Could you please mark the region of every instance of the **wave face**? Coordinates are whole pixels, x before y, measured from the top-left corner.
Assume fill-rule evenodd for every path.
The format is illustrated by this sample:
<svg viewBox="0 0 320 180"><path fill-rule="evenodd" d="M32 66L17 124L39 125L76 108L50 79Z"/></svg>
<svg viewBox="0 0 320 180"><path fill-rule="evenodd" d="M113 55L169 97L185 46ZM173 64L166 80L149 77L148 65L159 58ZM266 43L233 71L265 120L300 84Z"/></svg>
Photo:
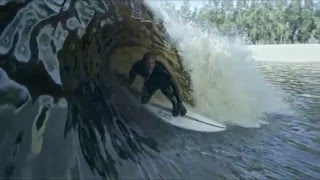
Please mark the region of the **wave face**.
<svg viewBox="0 0 320 180"><path fill-rule="evenodd" d="M122 74L127 74L131 64L140 58L145 51L152 51L173 73L177 68L182 72L181 64L176 61L179 57L174 49L166 45L161 26L150 23L143 23L136 19L132 18L127 6L120 1L91 0L87 1L77 0L47 0L41 1L1 1L3 20L1 24L0 51L1 79L1 87L8 83L21 84L30 92L25 95L30 97L30 101L18 93L16 99L9 99L4 102L22 108L16 115L12 114L10 109L1 110L1 127L15 129L4 131L0 134L1 170L0 176L6 179L13 178L31 178L56 177L66 179L86 179L96 177L103 179L124 179L129 177L137 179L182 178L181 174L169 157L159 154L158 143L166 143L175 135L175 129L159 120L153 115L142 108L135 97L121 86ZM188 100L186 88L188 82L186 77L176 73L177 80L182 88L184 99ZM153 19L152 12L146 11L146 18ZM141 1L137 1L135 7L141 7ZM157 127L165 127L160 131L156 131ZM165 146L161 151L167 151Z"/></svg>
<svg viewBox="0 0 320 180"><path fill-rule="evenodd" d="M183 60L184 65L192 71L191 75L193 91L193 96L196 101L195 110L221 122L229 124L238 125L246 127L258 127L264 122L261 117L264 113L283 112L287 108L280 91L269 85L260 72L256 70L256 66L251 60L251 51L238 41L229 39L220 35L215 32L204 31L203 28L189 21L179 17L179 14L172 14L172 12L164 7L160 8L158 7L153 9L157 12L158 16L164 20L166 29L167 29L172 43L176 45Z"/></svg>

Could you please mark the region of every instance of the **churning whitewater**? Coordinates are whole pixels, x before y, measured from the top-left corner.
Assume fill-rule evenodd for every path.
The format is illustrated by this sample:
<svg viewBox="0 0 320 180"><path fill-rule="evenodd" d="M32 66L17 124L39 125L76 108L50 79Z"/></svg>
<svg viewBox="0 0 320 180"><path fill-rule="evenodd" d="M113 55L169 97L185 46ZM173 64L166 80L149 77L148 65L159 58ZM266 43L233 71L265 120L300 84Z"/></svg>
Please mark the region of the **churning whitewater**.
<svg viewBox="0 0 320 180"><path fill-rule="evenodd" d="M263 119L263 113L287 112L287 106L283 100L283 96L280 90L273 87L268 83L256 68L251 59L251 52L238 39L236 42L224 37L213 31L206 31L202 28L176 14L164 7L159 8L158 6L150 5L157 16L164 21L165 26L169 35L169 41L176 46L183 58L183 63L191 72L193 95L196 101L195 111L211 118L226 124L239 125L245 127L260 127L260 125L266 123Z"/></svg>

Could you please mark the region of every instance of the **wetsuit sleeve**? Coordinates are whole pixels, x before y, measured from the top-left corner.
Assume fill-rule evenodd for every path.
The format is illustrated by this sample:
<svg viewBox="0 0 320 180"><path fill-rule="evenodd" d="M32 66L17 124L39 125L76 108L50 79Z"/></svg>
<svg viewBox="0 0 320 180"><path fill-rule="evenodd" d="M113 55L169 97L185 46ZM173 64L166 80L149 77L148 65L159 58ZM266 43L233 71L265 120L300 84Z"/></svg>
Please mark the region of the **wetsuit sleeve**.
<svg viewBox="0 0 320 180"><path fill-rule="evenodd" d="M136 71L137 73L137 63L135 63L131 68L130 72L129 73L129 82L128 82L130 86L132 83L133 83L137 75Z"/></svg>

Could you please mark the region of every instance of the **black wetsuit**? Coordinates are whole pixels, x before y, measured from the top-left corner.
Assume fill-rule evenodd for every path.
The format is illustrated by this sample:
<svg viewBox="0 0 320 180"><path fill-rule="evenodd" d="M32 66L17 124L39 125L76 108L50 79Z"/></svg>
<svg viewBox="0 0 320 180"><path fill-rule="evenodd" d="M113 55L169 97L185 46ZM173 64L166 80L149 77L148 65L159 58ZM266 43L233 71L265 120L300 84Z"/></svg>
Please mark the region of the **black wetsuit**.
<svg viewBox="0 0 320 180"><path fill-rule="evenodd" d="M133 81L138 73L140 75L145 79L142 95L141 97L141 101L143 104L148 103L154 93L159 89L160 89L163 94L171 101L173 105L177 104L182 102L178 87L173 78L167 70L163 64L157 61L155 62L155 66L151 74L148 73L145 67L143 60L138 60L132 67L129 74L129 78Z"/></svg>

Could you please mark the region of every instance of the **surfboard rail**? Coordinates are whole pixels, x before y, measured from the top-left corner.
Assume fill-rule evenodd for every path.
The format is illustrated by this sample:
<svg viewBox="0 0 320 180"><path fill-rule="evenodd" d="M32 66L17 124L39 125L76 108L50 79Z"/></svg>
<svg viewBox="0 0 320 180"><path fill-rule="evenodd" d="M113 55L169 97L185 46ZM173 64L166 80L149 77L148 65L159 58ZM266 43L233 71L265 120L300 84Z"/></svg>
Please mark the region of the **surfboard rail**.
<svg viewBox="0 0 320 180"><path fill-rule="evenodd" d="M148 103L150 104L145 105L149 111L150 111L160 118L162 120L167 123L180 128L196 131L205 132L217 132L226 130L226 126L211 119L199 114L193 112L189 110L185 116L181 116L173 117L171 111L171 109L166 107L159 104L152 103Z"/></svg>

